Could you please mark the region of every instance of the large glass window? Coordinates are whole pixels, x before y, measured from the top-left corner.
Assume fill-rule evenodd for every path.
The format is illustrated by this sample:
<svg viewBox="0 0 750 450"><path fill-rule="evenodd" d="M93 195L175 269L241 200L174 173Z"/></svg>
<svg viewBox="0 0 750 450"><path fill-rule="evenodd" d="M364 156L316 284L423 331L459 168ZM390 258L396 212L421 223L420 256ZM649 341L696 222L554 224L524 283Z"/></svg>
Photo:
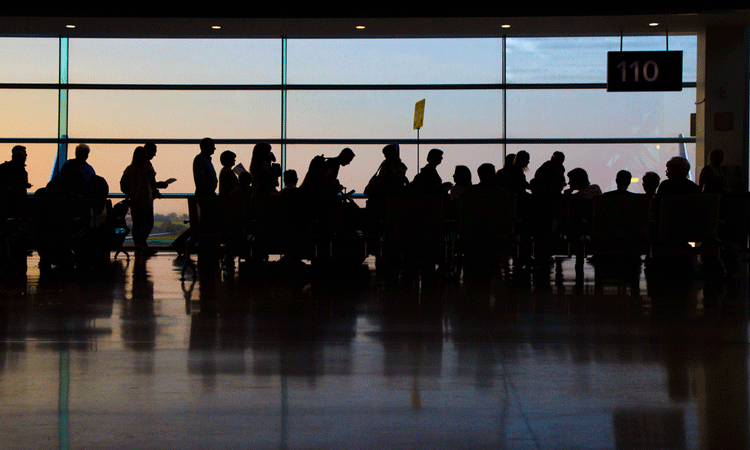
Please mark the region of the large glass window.
<svg viewBox="0 0 750 450"><path fill-rule="evenodd" d="M133 148L152 138L160 141L155 166L160 176L178 178L167 193L193 193L191 165L199 139L208 135L220 141L213 161L218 172L220 151L232 149L247 168L254 142L269 140L279 161L296 170L301 181L314 154L334 156L344 147L351 147L357 155L353 163L340 172L342 184L360 193L382 160L381 150L387 142L400 141L409 176L414 177L431 147L444 149L445 159L438 170L444 181L450 181L456 165L467 165L475 176L478 165L487 162L501 168L504 154L526 149L533 155L530 173L556 150L566 153L566 168L585 167L593 181L606 190L618 169L627 167L636 179L650 169L661 173L667 157L684 152L694 165L694 140L689 137L689 114L695 111L696 36L627 36L621 37L570 37L450 39L69 39L68 71L70 86L64 115L59 116L58 88L40 84L59 82L59 39L0 38L0 83L7 84L1 92L0 134L9 149L17 141L29 147L28 170L36 188L48 181L56 152L59 119L67 119L70 155L76 142L87 142L92 146L91 163L107 180L113 193L119 192L119 176L131 160ZM683 50L685 88L680 92L654 93L607 93L605 88L607 52L621 50ZM414 104L423 98L426 102L424 124L418 136L413 127Z"/></svg>
<svg viewBox="0 0 750 450"><path fill-rule="evenodd" d="M288 46L288 84L468 84L501 82L502 66L502 39L300 39L290 40Z"/></svg>

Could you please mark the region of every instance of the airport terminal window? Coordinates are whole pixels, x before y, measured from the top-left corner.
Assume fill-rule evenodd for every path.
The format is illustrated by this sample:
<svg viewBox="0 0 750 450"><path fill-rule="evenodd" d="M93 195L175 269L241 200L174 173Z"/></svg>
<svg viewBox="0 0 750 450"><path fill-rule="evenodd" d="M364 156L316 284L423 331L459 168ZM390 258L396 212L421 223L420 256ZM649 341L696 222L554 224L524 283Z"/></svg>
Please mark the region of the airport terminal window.
<svg viewBox="0 0 750 450"><path fill-rule="evenodd" d="M201 138L205 136L216 136L225 139L278 139L280 135L279 117L280 113L279 93L274 91L223 91L203 90L191 91L170 90L166 91L152 90L92 90L76 89L69 92L69 136L84 140L95 138L167 139Z"/></svg>
<svg viewBox="0 0 750 450"><path fill-rule="evenodd" d="M615 93L600 89L537 89L509 90L507 94L507 129L509 138L675 138L680 135L689 136L690 128L690 113L695 111L695 88L685 88L679 92Z"/></svg>
<svg viewBox="0 0 750 450"><path fill-rule="evenodd" d="M57 83L59 79L59 40L55 38L7 38L0 38L0 83Z"/></svg>
<svg viewBox="0 0 750 450"><path fill-rule="evenodd" d="M622 51L655 51L666 50L668 44L669 50L683 50L683 82L696 82L697 71L697 38L693 35L679 35L667 37L663 36L631 36L617 37L560 37L508 38L506 43L507 83L530 83L534 84L553 83L606 83L606 59L608 51L619 51L622 40Z"/></svg>
<svg viewBox="0 0 750 450"><path fill-rule="evenodd" d="M635 157L662 173L664 158L683 149L694 154L694 139L687 137L676 143L679 135L688 136L689 113L695 112L696 36L669 36L669 50L683 50L685 88L679 93L623 95L604 91L606 50L620 50L620 37L432 39L69 39L69 139L92 142L92 164L102 166L113 192L118 192L119 175L130 160L133 147L148 139L161 139L156 169L162 174L174 169L183 174L169 192L192 193L189 165L198 145L176 141L210 136L227 142L217 146L217 154L227 148L237 149L238 161L248 166L253 141L271 141L278 158L284 145L286 167L304 172L313 154L333 155L346 145L356 149L355 166L341 172L343 185L361 192L382 158L380 150L387 141L402 140L402 156L413 177L431 147L441 147L447 152L440 174L449 181L456 164L474 165L489 161L501 167L504 152L533 147L532 165L547 159L554 150L561 149L568 157L567 167L592 165L591 155L611 155L595 165L609 168ZM28 147L45 146L44 155L57 143L58 39L2 38L0 42L0 83L5 83L3 103L19 105L19 110L4 109L0 123L2 143L27 142ZM666 36L623 37L623 50L665 49ZM420 163L416 159L416 132L412 128L414 103L426 98L425 126L420 133ZM45 164L28 165L33 179L48 178L55 159L51 157ZM592 180L603 186L610 182L608 171L591 169ZM17 86L13 83L36 83L40 86Z"/></svg>
<svg viewBox="0 0 750 450"><path fill-rule="evenodd" d="M425 110L424 125L420 132L422 137L437 138L495 138L500 134L502 121L502 92L497 90L347 90L343 91L290 91L288 95L287 132L289 138L389 139L393 140L416 139L416 132L413 128L415 103L425 98ZM311 121L311 111L315 117Z"/></svg>
<svg viewBox="0 0 750 450"><path fill-rule="evenodd" d="M232 84L279 84L281 77L280 55L281 42L277 39L92 39L76 38L70 40L70 83L162 84L204 84L209 85Z"/></svg>
<svg viewBox="0 0 750 450"><path fill-rule="evenodd" d="M288 83L293 84L472 84L501 82L502 64L502 38L474 39L290 39L288 46Z"/></svg>

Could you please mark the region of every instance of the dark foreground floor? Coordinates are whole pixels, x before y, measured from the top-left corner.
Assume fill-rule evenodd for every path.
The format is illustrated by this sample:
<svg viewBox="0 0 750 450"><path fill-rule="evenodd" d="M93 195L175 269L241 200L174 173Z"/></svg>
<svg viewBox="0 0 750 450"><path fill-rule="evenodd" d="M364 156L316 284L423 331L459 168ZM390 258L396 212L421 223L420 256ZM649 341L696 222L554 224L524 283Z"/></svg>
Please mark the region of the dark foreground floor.
<svg viewBox="0 0 750 450"><path fill-rule="evenodd" d="M729 279L704 279L686 276L653 281L640 274L635 288L615 279L598 280L590 264L577 274L572 259L541 273L465 278L462 282L442 279L382 279L373 273L313 279L270 271L254 277L203 268L196 280L179 281L182 261L167 252L150 259L119 260L91 279L75 274L39 274L36 257L30 257L27 280L0 283L0 433L3 449L206 449L210 448L411 449L557 449L748 448L750 420L748 378L748 281L745 267Z"/></svg>

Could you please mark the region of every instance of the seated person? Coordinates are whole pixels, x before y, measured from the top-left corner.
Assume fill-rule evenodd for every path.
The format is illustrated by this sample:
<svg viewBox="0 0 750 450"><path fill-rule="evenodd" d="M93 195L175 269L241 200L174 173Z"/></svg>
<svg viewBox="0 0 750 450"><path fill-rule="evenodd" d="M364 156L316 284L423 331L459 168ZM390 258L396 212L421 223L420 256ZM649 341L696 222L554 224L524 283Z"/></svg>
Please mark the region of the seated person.
<svg viewBox="0 0 750 450"><path fill-rule="evenodd" d="M632 179L632 175L629 171L625 170L620 170L617 174L615 180L616 186L616 190L606 192L605 195L623 195L634 194L627 190L630 184Z"/></svg>

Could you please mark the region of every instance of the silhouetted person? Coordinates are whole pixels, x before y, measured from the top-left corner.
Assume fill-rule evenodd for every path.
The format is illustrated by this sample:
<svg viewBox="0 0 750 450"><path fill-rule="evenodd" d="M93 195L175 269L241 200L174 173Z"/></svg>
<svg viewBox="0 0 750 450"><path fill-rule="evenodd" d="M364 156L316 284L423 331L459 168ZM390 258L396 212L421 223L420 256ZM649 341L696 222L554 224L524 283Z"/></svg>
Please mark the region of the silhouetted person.
<svg viewBox="0 0 750 450"><path fill-rule="evenodd" d="M437 166L440 165L443 159L443 151L439 149L432 149L428 152L427 159L427 163L415 177L409 187L413 192L420 193L434 194L447 193L452 184L449 182L443 183L443 182L437 171Z"/></svg>
<svg viewBox="0 0 750 450"><path fill-rule="evenodd" d="M601 188L598 185L590 183L587 172L581 168L576 168L568 172L569 184L569 189L565 191L570 194L574 198L591 199L595 196L602 194Z"/></svg>
<svg viewBox="0 0 750 450"><path fill-rule="evenodd" d="M604 195L623 195L634 194L627 190L630 184L632 179L632 175L629 171L625 170L620 170L616 175L615 181L616 185L616 190L606 192Z"/></svg>
<svg viewBox="0 0 750 450"><path fill-rule="evenodd" d="M149 166L151 164L153 169L152 161L157 153L157 147L155 143L151 142L148 142L143 145L146 151ZM167 188L170 182L168 181L156 181L156 189L162 189Z"/></svg>
<svg viewBox="0 0 750 450"><path fill-rule="evenodd" d="M700 173L698 185L704 193L711 194L723 194L727 192L726 187L726 178L723 170L724 152L720 149L714 149L709 156L709 164L703 167Z"/></svg>
<svg viewBox="0 0 750 450"><path fill-rule="evenodd" d="M547 194L554 195L558 195L562 192L566 185L565 178L565 170L564 165L565 155L561 152L555 151L549 160L543 163L536 171L532 183L533 188L532 191L541 192Z"/></svg>
<svg viewBox="0 0 750 450"><path fill-rule="evenodd" d="M377 176L381 179L384 187L382 191L385 195L395 194L404 192L409 183L407 176L406 177L407 168L400 158L400 148L398 144L389 144L383 148L382 152L384 156L384 161L382 162Z"/></svg>
<svg viewBox="0 0 750 450"><path fill-rule="evenodd" d="M219 195L224 196L229 195L233 190L239 186L239 182L238 177L232 169L234 167L236 160L236 154L233 152L228 150L221 153L220 160L222 167L219 173Z"/></svg>
<svg viewBox="0 0 750 450"><path fill-rule="evenodd" d="M133 240L137 255L149 256L153 253L148 249L147 239L154 226L154 199L159 195L156 187L155 172L148 159L148 154L145 148L139 146L134 150L131 163L124 171L120 181L120 188L130 203Z"/></svg>
<svg viewBox="0 0 750 450"><path fill-rule="evenodd" d="M195 194L200 196L205 195L215 195L218 181L215 169L211 160L211 157L215 151L215 146L214 141L210 138L205 138L200 141L200 153L194 158L193 165L193 174L195 186Z"/></svg>
<svg viewBox="0 0 750 450"><path fill-rule="evenodd" d="M28 182L28 176L25 165L27 155L25 146L18 145L11 148L11 160L0 164L0 240L3 244L0 254L0 269L9 269L7 273L26 273L26 245L13 238L20 229L19 219L24 216L24 203L28 188L32 187ZM11 262L7 266L5 262Z"/></svg>
<svg viewBox="0 0 750 450"><path fill-rule="evenodd" d="M524 150L521 150L515 155L513 163L506 172L503 187L510 193L520 195L527 194L530 186L526 178L525 172L527 171L530 160L530 154Z"/></svg>
<svg viewBox="0 0 750 450"><path fill-rule="evenodd" d="M470 169L466 166L462 165L456 165L453 177L454 183L449 192L452 201L457 201L467 188L472 187L472 177Z"/></svg>
<svg viewBox="0 0 750 450"><path fill-rule="evenodd" d="M218 178L213 164L211 158L216 149L214 141L210 138L204 138L199 142L200 153L194 158L193 165L193 174L195 186L195 194L200 215L198 227L202 233L209 234L213 234L216 230L219 212L216 200L216 190L218 186ZM180 247L176 240L175 245ZM182 249L178 249L178 253Z"/></svg>
<svg viewBox="0 0 750 450"><path fill-rule="evenodd" d="M259 143L254 146L251 158L250 167L250 172L252 176L253 189L256 195L269 195L276 192L277 179L281 174L276 175L273 164L276 160L272 152L271 145L266 143Z"/></svg>
<svg viewBox="0 0 750 450"><path fill-rule="evenodd" d="M495 179L496 183L501 186L505 187L505 181L507 173L512 166L515 158L515 153L510 153L506 155L504 162L503 167L496 172Z"/></svg>
<svg viewBox="0 0 750 450"><path fill-rule="evenodd" d="M381 223L385 217L386 209L386 203L388 196L402 194L406 192L409 181L406 175L407 168L400 158L400 147L396 142L385 146L382 151L384 156L384 160L380 165L365 189L365 194L368 198L367 203L367 208L369 219L369 224L372 232L376 233L380 231Z"/></svg>
<svg viewBox="0 0 750 450"><path fill-rule="evenodd" d="M689 179L688 175L690 171L690 164L688 160L682 157L672 157L666 164L666 175L667 179L661 182L657 191L657 198L663 195L676 194L694 194L702 192L700 187Z"/></svg>
<svg viewBox="0 0 750 450"><path fill-rule="evenodd" d="M479 180L477 183L466 189L466 193L485 193L508 194L507 190L500 186L495 181L495 177L496 173L494 164L488 163L483 163L477 168L477 173Z"/></svg>
<svg viewBox="0 0 750 450"><path fill-rule="evenodd" d="M15 145L11 151L11 160L0 164L0 182L2 186L0 194L0 211L2 211L2 218L5 219L18 216L21 211L21 206L23 201L27 194L27 191L31 186L28 181L28 174L25 168L25 163L27 158L26 147L19 145Z"/></svg>
<svg viewBox="0 0 750 450"><path fill-rule="evenodd" d="M587 172L581 168L576 168L568 172L569 188L565 191L564 196L562 214L566 219L564 220L566 233L570 236L576 238L581 236L590 232L590 226L593 210L593 198L603 194L598 185L590 183Z"/></svg>
<svg viewBox="0 0 750 450"><path fill-rule="evenodd" d="M85 144L79 144L75 149L75 158L67 161L62 166L60 172L60 177L63 182L68 194L76 198L91 199L92 180L96 173L92 166L87 163L90 152L89 146Z"/></svg>
<svg viewBox="0 0 750 450"><path fill-rule="evenodd" d="M339 182L338 177L339 171L341 166L345 166L351 163L355 156L354 152L349 148L344 148L339 155L333 158L326 159L325 189L330 194L338 194L343 189Z"/></svg>
<svg viewBox="0 0 750 450"><path fill-rule="evenodd" d="M646 195L648 195L650 198L654 198L655 196L661 180L659 175L656 172L650 171L644 174L642 178L642 186Z"/></svg>
<svg viewBox="0 0 750 450"><path fill-rule="evenodd" d="M283 177L285 187L281 191L283 195L283 193L297 188L298 178L297 172L292 169L285 171Z"/></svg>

